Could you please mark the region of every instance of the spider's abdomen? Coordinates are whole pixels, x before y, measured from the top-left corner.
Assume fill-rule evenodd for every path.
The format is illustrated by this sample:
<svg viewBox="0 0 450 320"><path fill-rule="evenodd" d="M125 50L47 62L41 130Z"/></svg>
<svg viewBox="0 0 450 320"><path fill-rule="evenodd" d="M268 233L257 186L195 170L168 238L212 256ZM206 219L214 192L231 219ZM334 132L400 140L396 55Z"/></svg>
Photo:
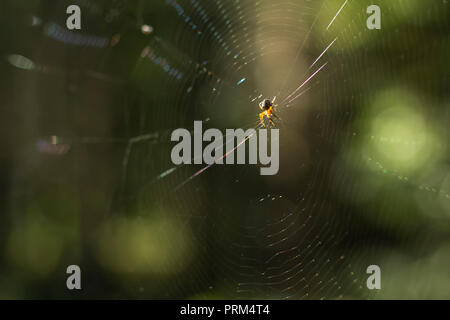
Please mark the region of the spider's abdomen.
<svg viewBox="0 0 450 320"><path fill-rule="evenodd" d="M261 102L260 107L261 109L266 110L267 110L272 107L272 103L271 100L267 99L265 101Z"/></svg>

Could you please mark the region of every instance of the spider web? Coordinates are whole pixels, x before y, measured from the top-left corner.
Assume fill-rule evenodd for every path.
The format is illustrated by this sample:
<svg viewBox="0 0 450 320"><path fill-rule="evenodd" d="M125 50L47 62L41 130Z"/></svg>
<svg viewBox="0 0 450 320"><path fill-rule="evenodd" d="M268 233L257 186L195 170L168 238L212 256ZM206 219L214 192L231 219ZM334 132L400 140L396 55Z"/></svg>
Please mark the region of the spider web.
<svg viewBox="0 0 450 320"><path fill-rule="evenodd" d="M348 289L360 285L345 254L338 249L346 235L345 230L336 235L330 227L334 220L324 221L313 210L325 199L315 199L311 190L320 178L322 168L317 168L314 175L309 178L313 182L297 195L291 195L286 200L282 194L258 196L259 201L238 200L243 206L242 211L233 213L226 206L227 200L218 200L219 189L233 188L229 181L213 176L213 194L206 192L200 181L191 181L195 174L186 179L191 184L170 198L183 196L191 199L189 203L183 202L180 208L194 208L190 214L182 214L180 218L189 220L191 225L204 224L197 219L211 221L214 236L201 237L198 243L213 242L212 249L222 256L214 267L217 277L224 277L221 285L228 296L243 298L305 298L312 297L319 298L342 297ZM206 35L217 52L211 61L195 62L195 67L204 66L201 72L208 74L212 83L200 96L201 101L207 96L208 113L204 116L213 123L221 108L229 114L241 113L234 105L242 109L243 98L236 100L241 91L247 91L249 105L266 95L279 95L282 108L286 108L307 91L298 91L311 82L316 74L309 70L302 78L292 74L304 49L309 44L309 50L317 49L309 41L322 9L328 9L325 2L293 2L289 1L273 3L239 1L223 3L219 1L203 4L193 1L190 7L181 7L178 3L169 1L186 24L186 33L191 28L195 32L201 25L202 35L197 31L196 36ZM258 65L258 58L280 59L287 49L291 54L290 70L280 71L287 76L275 77L277 70L269 70L270 87L253 89L252 80L259 86L258 80L253 78L251 73ZM233 182L239 184L245 179L249 179L259 195L257 177L245 178L247 172L240 171ZM197 202L206 203L202 198L222 205L207 206L208 217L196 214L202 211ZM337 39L335 34L334 39L311 64L310 70ZM237 220L240 227L233 233L231 227ZM321 39L321 45L334 36L330 34ZM215 65L225 65L227 70L215 70ZM157 197L172 192L173 185ZM194 80L185 93L192 93ZM336 253L330 254L329 249L337 246ZM211 23L209 16L216 16L215 23ZM282 34L286 38L276 39L277 34ZM331 19L336 19L339 14L339 9ZM348 4L344 1L340 11ZM296 83L301 84L297 89L293 88ZM280 110L280 117L284 115L284 110ZM329 29L335 20L330 20ZM308 200L302 195L304 191L307 195ZM320 70L327 64L323 64L316 72Z"/></svg>
<svg viewBox="0 0 450 320"><path fill-rule="evenodd" d="M245 169L236 175L234 180L228 181L218 178L218 173L212 173L213 193L206 192L202 175L210 174L202 171L187 178L188 185L172 194L173 185L158 195L158 199L168 193L170 199L189 198L189 202L182 202L179 210L192 212L181 215L180 219L187 219L186 223L192 226L212 223L213 236L201 237L197 243L213 242L212 247L221 257L214 268L216 277L225 277L220 285L228 296L243 298L273 298L342 297L345 288L353 287L357 281L344 253L329 254L329 249L339 245L346 233L336 235L330 228L331 221L325 222L315 214L314 209L323 199L315 199L310 185L304 191L309 201L301 193L284 198L283 194L257 196L260 201L236 200L244 207L238 212L231 212L226 206L227 200L216 196L220 189L233 188L233 184L244 184L254 188L257 194L262 181L253 175L249 177ZM278 59L288 50L292 55L289 67L295 68L302 52L307 45L325 2L303 3L289 1L273 3L255 2L210 2L206 5L193 1L190 7L182 7L176 2L168 1L186 25L184 30L193 29L194 37L206 34L215 51L212 61L193 62L196 68L204 66L200 72L209 75L209 84L195 101L199 102L207 97L207 112L205 116L213 127L220 108L226 110L228 114L242 113L243 103L253 106L264 94L280 96L280 117L284 115L284 110L305 92L300 90L311 82L316 84L314 70L308 72L301 78L286 69L280 72L286 76L276 78L276 69L269 71L271 89L253 88L260 83L251 75L258 66L258 58ZM186 92L195 95L196 73ZM166 183L170 183L166 174L175 174L172 170L162 172ZM246 92L247 98L235 99L242 91ZM254 110L248 115L241 115L240 119L254 116ZM211 202L202 210L197 204ZM228 66L223 70L216 70L215 65ZM320 55L311 64L310 70L325 52ZM239 227L235 232L231 231L237 220ZM243 126L241 119L238 127L248 127L248 120ZM209 211L208 216L199 215L205 209ZM275 39L276 35L280 33L287 38ZM130 153L123 165L128 167ZM214 23L209 22L211 16L216 17ZM313 185L319 177L312 176ZM324 43L332 34L322 39ZM330 48L333 42L321 50ZM234 40L229 45L227 38ZM327 64L323 64L316 72L320 70ZM200 28L202 33L194 32ZM297 83L301 86L292 88ZM272 190L264 186L262 189ZM213 283L207 287L215 287Z"/></svg>

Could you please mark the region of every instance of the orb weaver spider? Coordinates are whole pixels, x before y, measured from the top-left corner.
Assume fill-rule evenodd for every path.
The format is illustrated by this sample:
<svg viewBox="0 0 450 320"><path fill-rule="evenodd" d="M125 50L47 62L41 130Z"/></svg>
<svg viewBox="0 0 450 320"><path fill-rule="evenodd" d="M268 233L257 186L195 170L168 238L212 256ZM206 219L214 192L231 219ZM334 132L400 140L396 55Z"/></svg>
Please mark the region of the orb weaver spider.
<svg viewBox="0 0 450 320"><path fill-rule="evenodd" d="M272 119L272 115L273 116L278 119L280 118L274 113L274 108L278 107L274 103L276 99L274 96L273 100L267 99L263 100L259 105L260 109L264 111L259 114L259 116L261 124L265 127L264 117L268 117L267 118L270 122L272 126L276 126Z"/></svg>

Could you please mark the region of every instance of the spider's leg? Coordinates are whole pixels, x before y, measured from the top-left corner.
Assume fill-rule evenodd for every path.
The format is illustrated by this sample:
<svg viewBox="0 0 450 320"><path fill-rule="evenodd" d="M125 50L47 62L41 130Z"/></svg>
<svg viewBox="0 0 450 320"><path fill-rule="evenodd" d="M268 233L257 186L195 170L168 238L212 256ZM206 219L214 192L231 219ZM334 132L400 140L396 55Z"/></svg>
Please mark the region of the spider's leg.
<svg viewBox="0 0 450 320"><path fill-rule="evenodd" d="M271 125L275 127L275 124L273 120L272 120L270 116L268 116L269 122L270 120Z"/></svg>
<svg viewBox="0 0 450 320"><path fill-rule="evenodd" d="M275 104L273 104L272 108L274 109L272 110L277 110L279 106Z"/></svg>
<svg viewBox="0 0 450 320"><path fill-rule="evenodd" d="M267 115L267 113L265 110L263 113L262 111L259 115L260 120L261 124L265 127L264 118L265 115Z"/></svg>

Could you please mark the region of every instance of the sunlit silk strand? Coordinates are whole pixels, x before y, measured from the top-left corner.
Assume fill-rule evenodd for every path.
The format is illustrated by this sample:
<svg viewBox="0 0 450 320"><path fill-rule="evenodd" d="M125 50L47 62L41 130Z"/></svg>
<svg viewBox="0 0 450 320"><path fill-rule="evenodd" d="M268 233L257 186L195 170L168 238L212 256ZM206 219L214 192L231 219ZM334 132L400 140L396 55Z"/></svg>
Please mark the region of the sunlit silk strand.
<svg viewBox="0 0 450 320"><path fill-rule="evenodd" d="M343 9L347 3L349 1L347 0L344 3L333 18L332 20L327 27L326 30L328 30L335 20L340 13Z"/></svg>
<svg viewBox="0 0 450 320"><path fill-rule="evenodd" d="M328 46L317 58L309 68L310 70L320 59L328 50L336 41L337 40L337 36Z"/></svg>

